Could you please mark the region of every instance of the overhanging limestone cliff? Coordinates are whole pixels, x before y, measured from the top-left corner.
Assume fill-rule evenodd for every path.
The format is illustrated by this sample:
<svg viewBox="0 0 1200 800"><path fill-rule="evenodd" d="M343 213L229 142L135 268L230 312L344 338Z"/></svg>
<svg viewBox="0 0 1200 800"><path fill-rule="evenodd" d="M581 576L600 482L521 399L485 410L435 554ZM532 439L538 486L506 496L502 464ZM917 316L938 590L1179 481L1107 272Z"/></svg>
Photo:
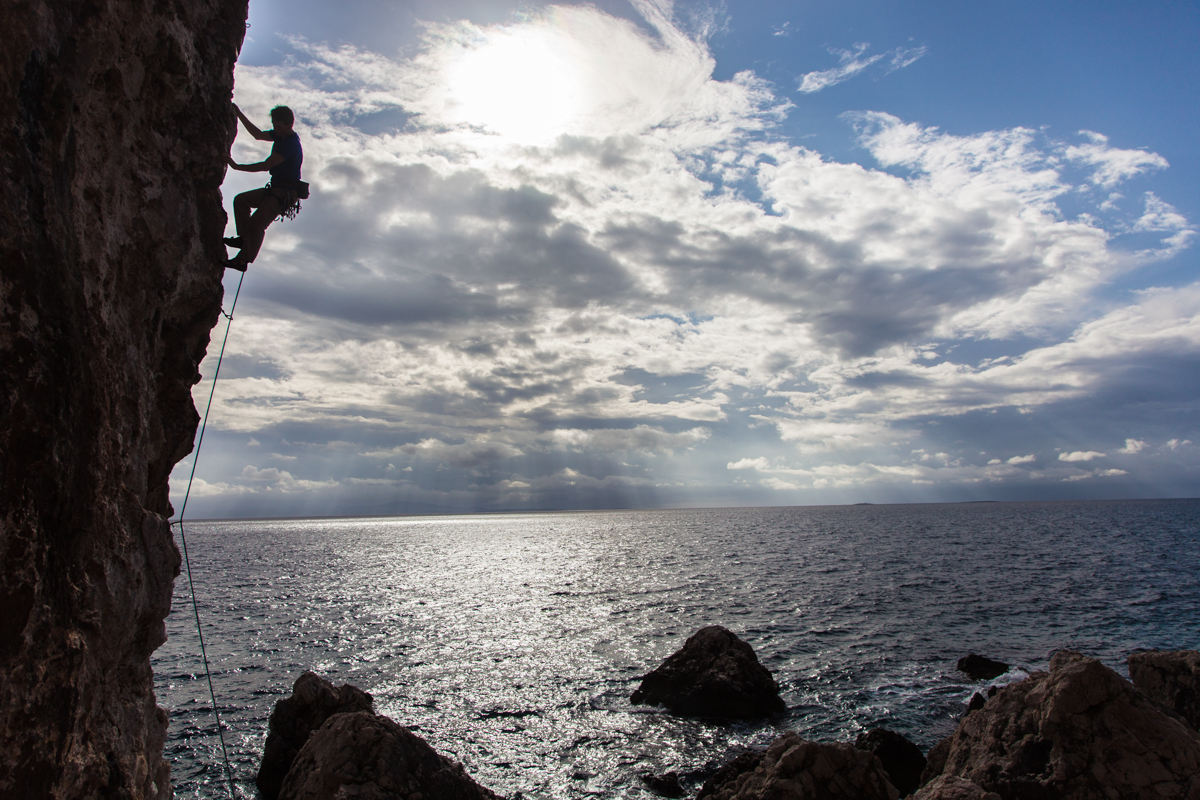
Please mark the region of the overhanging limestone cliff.
<svg viewBox="0 0 1200 800"><path fill-rule="evenodd" d="M234 128L230 105L234 63L245 32L246 0L54 0L19 0L0 5L0 166L0 664L0 797L163 797L169 795L168 769L161 756L167 720L154 701L149 655L161 643L179 558L169 528L168 475L189 449L198 419L189 394L220 308L223 215L219 189Z"/></svg>

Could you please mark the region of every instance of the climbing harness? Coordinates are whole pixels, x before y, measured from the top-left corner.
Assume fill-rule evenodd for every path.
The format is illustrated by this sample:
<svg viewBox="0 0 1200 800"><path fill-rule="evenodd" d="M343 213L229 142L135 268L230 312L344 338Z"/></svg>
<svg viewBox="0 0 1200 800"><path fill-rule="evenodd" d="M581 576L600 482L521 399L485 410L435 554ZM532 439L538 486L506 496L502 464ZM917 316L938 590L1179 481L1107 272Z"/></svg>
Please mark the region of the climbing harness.
<svg viewBox="0 0 1200 800"><path fill-rule="evenodd" d="M184 559L195 620L217 730L220 740L230 798L236 800L232 771L216 700L202 632L183 523L187 504L195 474L208 416L214 396L220 368L242 283L245 276L244 271L239 278L233 302L228 313L221 309L221 314L227 318L226 329L216 365L211 388L196 444L190 476L178 519L171 525L178 524Z"/></svg>
<svg viewBox="0 0 1200 800"><path fill-rule="evenodd" d="M309 183L302 181L289 181L278 179L273 179L267 184L266 188L271 190L272 194L281 204L281 209L276 219L281 219L293 220L301 209L301 201L309 198Z"/></svg>

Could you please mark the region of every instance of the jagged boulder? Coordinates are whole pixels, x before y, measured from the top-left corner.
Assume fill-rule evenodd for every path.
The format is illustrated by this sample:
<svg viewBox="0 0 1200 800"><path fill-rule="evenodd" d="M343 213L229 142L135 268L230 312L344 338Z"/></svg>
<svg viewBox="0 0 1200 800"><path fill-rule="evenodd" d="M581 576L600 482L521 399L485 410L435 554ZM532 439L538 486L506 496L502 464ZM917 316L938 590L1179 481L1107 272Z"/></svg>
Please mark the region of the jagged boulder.
<svg viewBox="0 0 1200 800"><path fill-rule="evenodd" d="M1091 800L1095 798L1154 798L1186 800L1200 799L1200 735L1177 718L1164 712L1127 682L1097 660L1064 650L1052 657L1049 673L1037 672L1026 679L1000 689L982 708L965 716L951 740L942 774L966 779L1006 800L1018 798L1055 798L1063 800Z"/></svg>
<svg viewBox="0 0 1200 800"><path fill-rule="evenodd" d="M921 785L921 777L926 765L926 758L918 746L899 733L882 728L878 728L867 732L860 733L855 742L855 748L872 753L878 757L891 782L897 789L902 797L908 796Z"/></svg>
<svg viewBox="0 0 1200 800"><path fill-rule="evenodd" d="M937 777L912 796L911 800L1002 800L1000 795L994 792L988 792L972 782L955 776L942 775Z"/></svg>
<svg viewBox="0 0 1200 800"><path fill-rule="evenodd" d="M926 765L920 777L920 785L924 786L942 774L951 745L954 736L950 736L943 739L931 748L926 757Z"/></svg>
<svg viewBox="0 0 1200 800"><path fill-rule="evenodd" d="M293 761L312 733L318 729L335 713L373 712L373 701L369 694L349 684L338 687L307 670L294 682L292 695L277 702L269 720L269 731L256 783L263 800L276 800Z"/></svg>
<svg viewBox="0 0 1200 800"><path fill-rule="evenodd" d="M752 648L725 627L715 625L702 628L688 638L682 648L645 676L630 700L635 704L664 705L676 713L691 716L735 718L759 718L782 712L785 708L778 686L768 670L759 662Z"/></svg>
<svg viewBox="0 0 1200 800"><path fill-rule="evenodd" d="M1006 673L1010 668L1008 664L990 659L977 654L972 653L959 659L957 663L957 669L965 674L973 680L990 680Z"/></svg>
<svg viewBox="0 0 1200 800"><path fill-rule="evenodd" d="M846 743L828 744L804 741L796 732L789 732L772 743L758 758L743 756L738 769L724 768L706 782L697 796L697 800L851 800L898 800L899 792L889 781L877 757Z"/></svg>
<svg viewBox="0 0 1200 800"><path fill-rule="evenodd" d="M740 754L717 770L712 776L705 781L697 795L697 800L703 800L712 796L718 789L734 784L740 775L754 771L762 763L766 751L756 750L740 753Z"/></svg>
<svg viewBox="0 0 1200 800"><path fill-rule="evenodd" d="M1136 653L1129 656L1127 663L1132 684L1152 700L1182 716L1194 729L1200 729L1200 652L1187 650L1175 651L1152 651Z"/></svg>
<svg viewBox="0 0 1200 800"><path fill-rule="evenodd" d="M357 800L499 800L498 796L473 781L461 765L435 752L424 740L386 717L361 711L333 715L311 736L297 755L279 793L279 800L341 800L348 797Z"/></svg>

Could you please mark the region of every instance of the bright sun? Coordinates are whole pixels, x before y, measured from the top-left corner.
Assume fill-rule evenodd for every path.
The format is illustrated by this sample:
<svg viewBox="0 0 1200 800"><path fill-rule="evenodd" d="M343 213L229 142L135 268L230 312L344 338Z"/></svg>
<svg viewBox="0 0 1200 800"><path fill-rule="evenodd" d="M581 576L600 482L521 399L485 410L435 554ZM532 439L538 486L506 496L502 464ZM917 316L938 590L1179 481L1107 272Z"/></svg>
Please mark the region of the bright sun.
<svg viewBox="0 0 1200 800"><path fill-rule="evenodd" d="M580 118L584 107L583 82L566 37L549 35L546 30L511 29L492 33L484 43L466 51L450 69L450 113L459 121L482 127L491 132L523 144L543 144L566 132Z"/></svg>

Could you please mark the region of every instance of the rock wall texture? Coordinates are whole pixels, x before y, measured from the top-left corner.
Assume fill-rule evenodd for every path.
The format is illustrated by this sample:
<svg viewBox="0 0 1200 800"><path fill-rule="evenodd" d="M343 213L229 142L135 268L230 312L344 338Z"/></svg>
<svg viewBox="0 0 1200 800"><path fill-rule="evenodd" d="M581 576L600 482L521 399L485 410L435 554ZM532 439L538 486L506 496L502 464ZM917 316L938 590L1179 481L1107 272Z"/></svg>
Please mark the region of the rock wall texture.
<svg viewBox="0 0 1200 800"><path fill-rule="evenodd" d="M1200 651L1149 651L1132 654L1127 662L1132 683L1149 698L1183 717L1193 729L1200 730Z"/></svg>
<svg viewBox="0 0 1200 800"><path fill-rule="evenodd" d="M149 655L161 643L179 558L169 528L168 475L189 449L198 419L189 394L220 308L223 213L219 188L235 124L230 109L233 67L245 32L247 0L9 0L0 5L0 168L0 623L0 797L168 797L170 770L161 757L167 716L155 706Z"/></svg>
<svg viewBox="0 0 1200 800"><path fill-rule="evenodd" d="M1002 800L999 794L992 792L988 792L968 780L952 776L940 775L912 796L913 800Z"/></svg>

